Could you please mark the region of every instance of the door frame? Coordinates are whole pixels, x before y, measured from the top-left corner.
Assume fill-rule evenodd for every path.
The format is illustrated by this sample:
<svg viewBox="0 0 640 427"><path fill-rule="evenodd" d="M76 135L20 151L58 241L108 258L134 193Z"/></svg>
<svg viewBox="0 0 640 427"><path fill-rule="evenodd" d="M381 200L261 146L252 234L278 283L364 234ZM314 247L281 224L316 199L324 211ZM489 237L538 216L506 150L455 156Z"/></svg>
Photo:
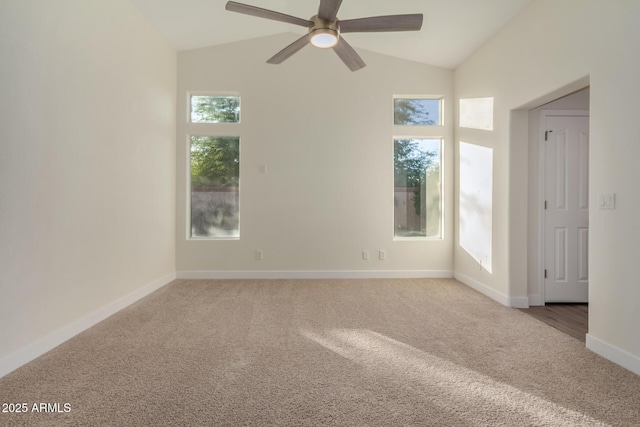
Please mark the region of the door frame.
<svg viewBox="0 0 640 427"><path fill-rule="evenodd" d="M545 140L546 122L548 117L590 117L590 110L578 109L565 110L551 109L543 109L540 113L538 142L539 148L538 152L539 156L539 168L538 172L539 176L538 189L538 211L539 216L538 233L538 240L539 244L538 251L538 263L539 281L538 285L541 305L546 305L544 268L545 269L545 211L544 207L546 188L546 147ZM589 151L591 151L590 144ZM588 256L590 257L590 251Z"/></svg>

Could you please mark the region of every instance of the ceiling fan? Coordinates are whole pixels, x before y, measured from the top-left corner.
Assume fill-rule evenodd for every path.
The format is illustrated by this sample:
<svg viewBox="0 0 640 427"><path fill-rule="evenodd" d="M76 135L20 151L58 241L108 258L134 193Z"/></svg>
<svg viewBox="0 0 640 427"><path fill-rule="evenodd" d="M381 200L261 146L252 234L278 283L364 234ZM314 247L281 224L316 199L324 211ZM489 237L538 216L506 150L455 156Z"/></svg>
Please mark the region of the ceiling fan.
<svg viewBox="0 0 640 427"><path fill-rule="evenodd" d="M318 13L307 20L278 12L232 1L227 1L226 10L297 25L308 28L308 33L283 49L266 62L272 64L280 64L309 43L319 48L332 48L340 58L351 71L356 71L366 66L363 60L351 46L340 35L344 33L365 32L416 31L421 30L423 19L423 14L410 14L381 16L344 20L339 20L336 16L343 0L320 0Z"/></svg>

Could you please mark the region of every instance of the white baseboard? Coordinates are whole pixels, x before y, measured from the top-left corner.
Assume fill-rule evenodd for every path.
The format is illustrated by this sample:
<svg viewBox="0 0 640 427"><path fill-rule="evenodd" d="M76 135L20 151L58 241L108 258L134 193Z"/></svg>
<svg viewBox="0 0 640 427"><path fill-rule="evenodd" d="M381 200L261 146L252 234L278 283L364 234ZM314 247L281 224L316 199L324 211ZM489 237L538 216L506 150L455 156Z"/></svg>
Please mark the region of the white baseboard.
<svg viewBox="0 0 640 427"><path fill-rule="evenodd" d="M509 307L516 308L529 308L530 306L528 297L508 297L509 299Z"/></svg>
<svg viewBox="0 0 640 427"><path fill-rule="evenodd" d="M628 352L606 342L590 334L586 334L586 347L595 353L609 360L638 375L640 375L640 357L634 355Z"/></svg>
<svg viewBox="0 0 640 427"><path fill-rule="evenodd" d="M397 278L453 278L453 271L443 270L363 270L361 271L177 271L177 278L182 279L367 279L386 278L390 279Z"/></svg>
<svg viewBox="0 0 640 427"><path fill-rule="evenodd" d="M539 295L529 295L529 305L532 306L543 306L546 304L545 303L542 298L542 296L538 294Z"/></svg>
<svg viewBox="0 0 640 427"><path fill-rule="evenodd" d="M454 278L475 290L496 301L503 305L514 308L529 308L529 301L528 297L510 297L499 292L463 274L455 272L454 274Z"/></svg>
<svg viewBox="0 0 640 427"><path fill-rule="evenodd" d="M0 359L0 378L56 347L80 333L151 293L172 281L176 278L175 272L155 280L128 294L77 320L68 325L57 330L17 351L14 352Z"/></svg>

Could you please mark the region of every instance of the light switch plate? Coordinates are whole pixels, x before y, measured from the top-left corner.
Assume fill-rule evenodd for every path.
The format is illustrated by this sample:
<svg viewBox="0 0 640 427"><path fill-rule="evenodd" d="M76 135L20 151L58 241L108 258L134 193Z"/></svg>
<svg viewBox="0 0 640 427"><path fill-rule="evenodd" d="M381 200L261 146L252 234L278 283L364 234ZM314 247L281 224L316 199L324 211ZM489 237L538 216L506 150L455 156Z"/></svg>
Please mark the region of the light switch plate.
<svg viewBox="0 0 640 427"><path fill-rule="evenodd" d="M598 198L598 208L600 209L607 210L611 210L615 209L615 193L601 193Z"/></svg>

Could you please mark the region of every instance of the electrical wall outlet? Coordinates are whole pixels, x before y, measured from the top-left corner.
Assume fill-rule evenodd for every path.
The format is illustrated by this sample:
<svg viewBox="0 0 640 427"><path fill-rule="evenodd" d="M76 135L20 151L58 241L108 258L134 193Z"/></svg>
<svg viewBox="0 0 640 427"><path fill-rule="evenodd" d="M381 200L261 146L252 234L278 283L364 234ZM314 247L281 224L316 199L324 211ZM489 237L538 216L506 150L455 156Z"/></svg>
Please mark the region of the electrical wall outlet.
<svg viewBox="0 0 640 427"><path fill-rule="evenodd" d="M379 260L386 260L386 251L384 250L379 250Z"/></svg>
<svg viewBox="0 0 640 427"><path fill-rule="evenodd" d="M369 260L369 251L367 250L363 250L362 253L362 259L365 260Z"/></svg>
<svg viewBox="0 0 640 427"><path fill-rule="evenodd" d="M263 250L256 250L255 253L255 259L259 261L263 260L264 255Z"/></svg>

